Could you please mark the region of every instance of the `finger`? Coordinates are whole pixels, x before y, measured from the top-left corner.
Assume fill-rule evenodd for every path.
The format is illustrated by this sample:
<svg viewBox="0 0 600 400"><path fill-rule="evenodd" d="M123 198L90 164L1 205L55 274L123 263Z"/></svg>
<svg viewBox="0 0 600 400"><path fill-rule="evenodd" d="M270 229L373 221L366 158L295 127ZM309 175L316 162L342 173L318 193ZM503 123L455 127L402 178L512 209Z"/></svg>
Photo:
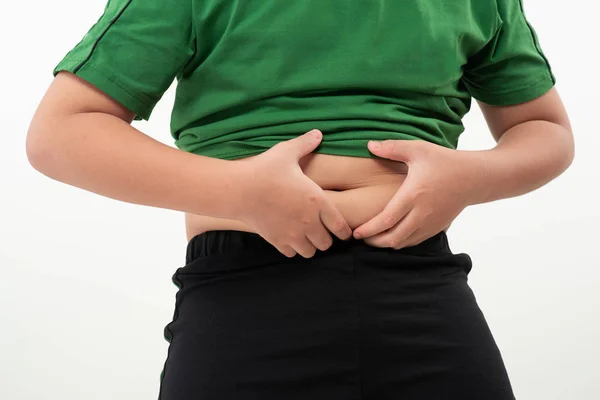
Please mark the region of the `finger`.
<svg viewBox="0 0 600 400"><path fill-rule="evenodd" d="M296 252L291 246L287 245L274 245L273 243L273 246L277 248L278 251L287 257L290 258L294 257L297 253Z"/></svg>
<svg viewBox="0 0 600 400"><path fill-rule="evenodd" d="M324 251L328 249L332 245L333 241L331 235L320 222L317 227L313 230L307 233L307 237L312 244L319 250Z"/></svg>
<svg viewBox="0 0 600 400"><path fill-rule="evenodd" d="M409 163L415 158L415 151L419 144L418 144L416 140L386 140L381 142L373 141L368 142L368 149L374 154L380 157Z"/></svg>
<svg viewBox="0 0 600 400"><path fill-rule="evenodd" d="M292 244L293 249L304 258L310 258L314 256L316 252L316 248L309 240L305 235L302 239L298 239L295 243Z"/></svg>
<svg viewBox="0 0 600 400"><path fill-rule="evenodd" d="M326 199L321 210L320 215L321 220L326 228L336 236L342 240L346 240L352 237L352 230L345 219L341 213L329 199Z"/></svg>
<svg viewBox="0 0 600 400"><path fill-rule="evenodd" d="M320 143L322 138L322 134L319 130L315 129L306 133L295 138L281 143L290 148L290 156L294 157L298 160L310 153L316 149Z"/></svg>
<svg viewBox="0 0 600 400"><path fill-rule="evenodd" d="M403 248L415 246L419 244L431 236L427 236L423 235L423 233L421 229L416 229L413 233L408 236L401 245Z"/></svg>
<svg viewBox="0 0 600 400"><path fill-rule="evenodd" d="M417 213L411 210L396 226L384 232L369 238L365 239L366 243L372 246L399 249L406 246L407 240L413 233L419 229L420 220Z"/></svg>
<svg viewBox="0 0 600 400"><path fill-rule="evenodd" d="M387 242L388 246L397 250L404 247L407 247L408 239L421 227L421 219L418 213L413 208L402 221L390 230L387 234L388 235Z"/></svg>
<svg viewBox="0 0 600 400"><path fill-rule="evenodd" d="M408 178L407 179L385 207L383 211L368 221L356 228L353 234L356 239L366 238L383 232L393 227L410 211L413 206L412 193L407 184Z"/></svg>

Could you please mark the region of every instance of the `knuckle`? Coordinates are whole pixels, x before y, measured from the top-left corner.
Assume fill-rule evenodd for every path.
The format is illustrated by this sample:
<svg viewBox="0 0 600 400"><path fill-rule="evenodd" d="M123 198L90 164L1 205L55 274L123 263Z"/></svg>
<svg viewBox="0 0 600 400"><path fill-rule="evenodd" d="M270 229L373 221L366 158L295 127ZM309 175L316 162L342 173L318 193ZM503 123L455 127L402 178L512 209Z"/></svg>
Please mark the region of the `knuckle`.
<svg viewBox="0 0 600 400"><path fill-rule="evenodd" d="M425 195L427 192L426 188L421 185L417 186L416 184L410 196L411 200L413 200L413 201Z"/></svg>
<svg viewBox="0 0 600 400"><path fill-rule="evenodd" d="M295 230L291 230L293 231L289 231L286 235L287 241L289 243L298 241L299 237L300 239L300 234Z"/></svg>
<svg viewBox="0 0 600 400"><path fill-rule="evenodd" d="M386 214L385 216L384 214L383 220L384 224L389 227L393 226L396 222L396 217L392 214Z"/></svg>
<svg viewBox="0 0 600 400"><path fill-rule="evenodd" d="M392 247L390 248L398 249L401 243L399 242L401 241L392 238L387 240L387 247Z"/></svg>
<svg viewBox="0 0 600 400"><path fill-rule="evenodd" d="M333 223L333 228L336 232L340 233L344 231L346 227L346 223L344 219L338 218Z"/></svg>
<svg viewBox="0 0 600 400"><path fill-rule="evenodd" d="M321 200L320 196L314 193L312 193L307 196L307 201L311 204L317 205L320 204Z"/></svg>
<svg viewBox="0 0 600 400"><path fill-rule="evenodd" d="M428 218L434 214L434 209L430 207L427 207L421 211L421 216L424 218Z"/></svg>
<svg viewBox="0 0 600 400"><path fill-rule="evenodd" d="M414 205L418 205L420 202L420 198L421 194L419 190L420 189L417 189L406 195L409 202L413 205L413 209L414 207Z"/></svg>
<svg viewBox="0 0 600 400"><path fill-rule="evenodd" d="M398 144L397 142L392 140L393 141L389 141L387 144L388 147L391 152L395 152L395 151L397 148ZM386 144L385 141L384 144Z"/></svg>

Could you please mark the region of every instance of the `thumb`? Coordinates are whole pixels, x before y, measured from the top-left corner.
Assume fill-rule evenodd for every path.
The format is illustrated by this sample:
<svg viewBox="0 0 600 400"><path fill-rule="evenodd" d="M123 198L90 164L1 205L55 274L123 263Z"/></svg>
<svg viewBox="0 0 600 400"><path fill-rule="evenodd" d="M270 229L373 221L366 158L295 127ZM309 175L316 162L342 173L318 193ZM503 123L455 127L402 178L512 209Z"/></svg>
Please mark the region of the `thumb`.
<svg viewBox="0 0 600 400"><path fill-rule="evenodd" d="M317 148L321 141L322 137L322 132L317 129L314 129L306 133L288 141L288 145L293 148L292 153L299 159L310 153Z"/></svg>
<svg viewBox="0 0 600 400"><path fill-rule="evenodd" d="M414 140L386 140L381 142L373 141L368 141L368 149L374 154L380 157L402 162L410 161L413 155L413 151Z"/></svg>

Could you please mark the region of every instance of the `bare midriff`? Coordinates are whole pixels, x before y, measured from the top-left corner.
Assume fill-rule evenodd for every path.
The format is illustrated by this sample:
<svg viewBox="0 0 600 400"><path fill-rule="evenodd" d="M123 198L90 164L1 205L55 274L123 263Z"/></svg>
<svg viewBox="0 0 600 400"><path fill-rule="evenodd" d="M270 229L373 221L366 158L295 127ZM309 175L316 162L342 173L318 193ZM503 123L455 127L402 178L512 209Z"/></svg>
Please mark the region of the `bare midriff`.
<svg viewBox="0 0 600 400"><path fill-rule="evenodd" d="M300 160L300 167L307 176L321 187L341 213L352 229L361 225L380 213L398 190L406 178L408 168L405 163L385 159L350 157L315 153L311 153ZM187 241L191 240L195 236L206 231L217 230L234 230L250 232L255 232L240 220L225 219L189 213L185 215Z"/></svg>

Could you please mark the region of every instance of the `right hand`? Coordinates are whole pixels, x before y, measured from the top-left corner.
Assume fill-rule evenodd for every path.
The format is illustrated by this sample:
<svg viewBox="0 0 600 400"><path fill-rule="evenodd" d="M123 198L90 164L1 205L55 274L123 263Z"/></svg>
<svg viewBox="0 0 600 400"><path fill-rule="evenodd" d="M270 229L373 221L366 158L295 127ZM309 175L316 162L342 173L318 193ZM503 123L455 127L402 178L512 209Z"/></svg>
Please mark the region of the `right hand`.
<svg viewBox="0 0 600 400"><path fill-rule="evenodd" d="M322 133L317 130L312 130L296 138L279 143L263 153L241 161L242 174L244 174L243 186L239 196L243 196L244 206L236 217L250 227L287 257L294 257L297 253L306 258L313 257L317 249L324 251L332 245L331 232L344 241L352 236L352 230L340 212L326 195L321 187L304 174L298 161L313 151L321 143Z"/></svg>

